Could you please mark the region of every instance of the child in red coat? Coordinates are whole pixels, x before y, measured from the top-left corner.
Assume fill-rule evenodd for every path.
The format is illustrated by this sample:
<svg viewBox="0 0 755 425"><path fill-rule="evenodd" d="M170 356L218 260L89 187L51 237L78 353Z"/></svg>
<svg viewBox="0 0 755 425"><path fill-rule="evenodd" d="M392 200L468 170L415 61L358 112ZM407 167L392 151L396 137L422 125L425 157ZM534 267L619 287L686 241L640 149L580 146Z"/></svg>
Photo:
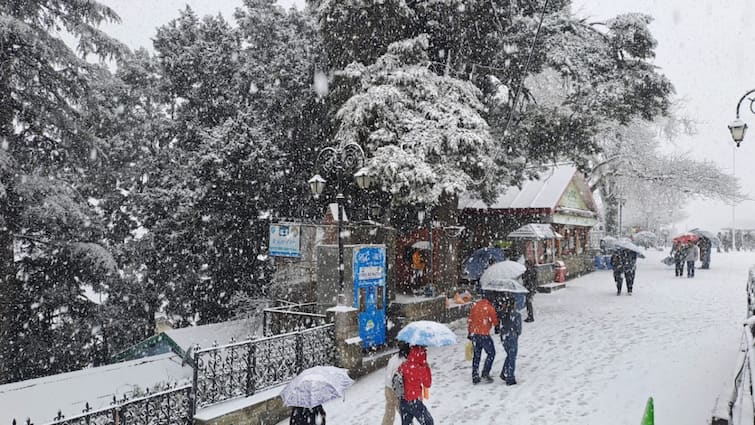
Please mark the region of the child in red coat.
<svg viewBox="0 0 755 425"><path fill-rule="evenodd" d="M416 418L420 425L434 425L433 419L422 400L423 396L423 389L431 388L432 380L430 368L427 362L427 354L426 347L422 346L412 346L406 361L398 368L403 377L404 387L404 393L403 397L400 401L400 408L402 425L411 425L414 418Z"/></svg>

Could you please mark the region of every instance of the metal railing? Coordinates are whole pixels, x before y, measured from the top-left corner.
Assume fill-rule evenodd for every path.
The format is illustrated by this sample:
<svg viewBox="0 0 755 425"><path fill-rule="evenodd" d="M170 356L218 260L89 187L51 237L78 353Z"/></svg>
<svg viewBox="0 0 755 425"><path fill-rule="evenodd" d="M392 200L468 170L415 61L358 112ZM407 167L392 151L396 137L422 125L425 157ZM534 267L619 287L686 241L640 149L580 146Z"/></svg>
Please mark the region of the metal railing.
<svg viewBox="0 0 755 425"><path fill-rule="evenodd" d="M139 425L143 424L156 425L189 425L193 423L192 385L188 384L171 388L150 394L148 390L144 396L129 399L125 397L119 400L114 396L110 406L98 409L90 409L88 402L80 415L65 417L59 410L58 415L44 425ZM23 424L28 425L34 425L28 418ZM11 424L16 425L16 419Z"/></svg>
<svg viewBox="0 0 755 425"><path fill-rule="evenodd" d="M287 382L303 370L313 366L333 364L335 359L335 348L334 339L335 325L329 324L307 329L300 329L294 332L202 349L194 350L194 382L195 408L199 409L234 398L250 396L259 391ZM294 362L286 361L293 354Z"/></svg>
<svg viewBox="0 0 755 425"><path fill-rule="evenodd" d="M276 302L284 305L263 309L263 334L265 337L291 332L297 329L310 328L326 324L327 320L325 315L316 313L317 307L317 303L309 303L295 304L280 300Z"/></svg>
<svg viewBox="0 0 755 425"><path fill-rule="evenodd" d="M732 386L722 394L716 404L711 421L711 425L741 425L746 424L751 425L755 422L753 416L755 409L755 394L753 390L755 383L755 265L749 271L748 281L746 289L747 295L747 319L744 324L739 357L737 362L736 373Z"/></svg>
<svg viewBox="0 0 755 425"><path fill-rule="evenodd" d="M299 327L295 332L226 344L202 349L197 346L193 353L194 365L193 384L162 388L157 392L141 394L137 397L117 399L114 395L109 407L91 410L88 403L80 415L65 417L61 412L44 425L187 425L193 423L194 414L200 409L226 400L253 395L258 392L287 382L303 370L314 366L335 364L335 324L329 324L310 328ZM17 423L14 418L13 425L35 425L30 419Z"/></svg>

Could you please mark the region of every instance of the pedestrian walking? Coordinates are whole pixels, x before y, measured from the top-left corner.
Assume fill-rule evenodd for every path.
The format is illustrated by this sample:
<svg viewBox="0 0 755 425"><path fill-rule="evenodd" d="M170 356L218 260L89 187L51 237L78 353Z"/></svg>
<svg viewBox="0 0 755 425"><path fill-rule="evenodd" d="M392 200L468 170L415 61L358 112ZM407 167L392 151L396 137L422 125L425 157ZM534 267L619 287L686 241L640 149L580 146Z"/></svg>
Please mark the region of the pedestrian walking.
<svg viewBox="0 0 755 425"><path fill-rule="evenodd" d="M399 400L393 388L393 377L400 366L406 359L408 356L410 345L400 340L398 344L399 351L389 359L386 369L385 384L385 411L382 423L382 425L390 425L394 424L395 414L400 413Z"/></svg>
<svg viewBox="0 0 755 425"><path fill-rule="evenodd" d="M484 297L475 303L471 308L468 320L468 338L473 342L472 380L473 384L477 384L483 379L487 382L491 382L494 380L490 377L490 373L495 357L495 347L492 339L490 333L491 328L498 330L499 322L495 308L488 298ZM483 367L481 377L478 373L483 349L486 354L486 359Z"/></svg>
<svg viewBox="0 0 755 425"><path fill-rule="evenodd" d="M687 278L695 278L695 263L700 257L700 251L699 247L692 242L687 250L685 259L687 264Z"/></svg>
<svg viewBox="0 0 755 425"><path fill-rule="evenodd" d="M537 272L534 261L528 258L525 262L526 270L522 276L523 284L528 291L526 295L526 300L527 318L523 321L528 322L534 322L534 312L532 302L537 290Z"/></svg>
<svg viewBox="0 0 755 425"><path fill-rule="evenodd" d="M617 290L617 296L621 294L622 287L623 283L623 277L624 269L623 260L619 251L615 250L612 254L610 260L613 273L614 280L616 284Z"/></svg>
<svg viewBox="0 0 755 425"><path fill-rule="evenodd" d="M505 303L504 308L499 312L500 332L503 347L506 353L506 358L504 362L500 377L506 382L506 385L513 385L517 384L515 376L516 358L518 350L518 339L521 333L522 327L522 321L520 313L516 309L516 304L514 298L508 298Z"/></svg>
<svg viewBox="0 0 755 425"><path fill-rule="evenodd" d="M637 253L633 251L627 250L621 250L622 266L623 266L625 281L626 281L627 295L631 297L633 290L633 286L635 278L636 268Z"/></svg>
<svg viewBox="0 0 755 425"><path fill-rule="evenodd" d="M412 346L405 362L400 365L398 371L403 375L403 381L404 395L400 401L400 409L402 425L412 425L413 419L417 419L420 425L433 425L434 421L432 417L423 402L423 398L429 398L429 389L432 383L431 371L427 361L427 354L426 347L422 346Z"/></svg>
<svg viewBox="0 0 755 425"><path fill-rule="evenodd" d="M293 407L291 415L289 425L326 425L326 414L321 404L313 408Z"/></svg>
<svg viewBox="0 0 755 425"><path fill-rule="evenodd" d="M673 246L670 254L674 260L675 266L675 276L679 277L683 276L684 272L684 264L686 257L686 251L687 247L686 244L679 242L675 242Z"/></svg>

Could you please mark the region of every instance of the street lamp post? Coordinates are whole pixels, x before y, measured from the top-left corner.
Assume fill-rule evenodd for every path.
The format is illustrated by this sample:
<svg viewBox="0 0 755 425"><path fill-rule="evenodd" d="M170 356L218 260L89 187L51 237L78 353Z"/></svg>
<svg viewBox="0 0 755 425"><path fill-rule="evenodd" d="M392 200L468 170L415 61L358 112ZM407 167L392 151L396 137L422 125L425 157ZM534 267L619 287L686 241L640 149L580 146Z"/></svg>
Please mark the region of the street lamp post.
<svg viewBox="0 0 755 425"><path fill-rule="evenodd" d="M732 138L738 148L743 140L748 126L740 117L740 109L743 102L746 98L750 102L749 107L751 113L755 114L755 97L748 97L755 92L755 88L747 92L742 96L737 104L736 111L736 116L734 121L728 125ZM732 226L731 231L732 247L734 250L736 245L735 236L735 214L736 200L732 198ZM735 154L736 150L732 147L732 176L735 176Z"/></svg>
<svg viewBox="0 0 755 425"><path fill-rule="evenodd" d="M327 176L334 177L336 182L337 226L339 286L338 305L346 305L344 290L344 268L343 225L343 202L345 198L342 192L342 184L347 175L352 175L358 186L362 189L368 189L371 183L371 178L367 170L364 166L365 156L363 149L357 144L352 142L335 147L326 147L319 151L315 165ZM319 173L307 181L316 200L324 189L327 182Z"/></svg>
<svg viewBox="0 0 755 425"><path fill-rule="evenodd" d="M622 225L623 207L626 201L626 199L622 197L619 197L618 200L619 207L618 228L618 238L621 239L622 235Z"/></svg>

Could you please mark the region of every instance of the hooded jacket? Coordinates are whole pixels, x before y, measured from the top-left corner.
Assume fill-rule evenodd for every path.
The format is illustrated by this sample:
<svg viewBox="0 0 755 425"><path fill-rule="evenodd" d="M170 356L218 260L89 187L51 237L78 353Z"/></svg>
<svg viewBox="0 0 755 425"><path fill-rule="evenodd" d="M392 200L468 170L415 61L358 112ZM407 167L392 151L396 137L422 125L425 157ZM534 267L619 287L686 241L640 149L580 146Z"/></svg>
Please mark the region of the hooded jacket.
<svg viewBox="0 0 755 425"><path fill-rule="evenodd" d="M422 398L422 387L430 388L432 383L431 372L427 360L426 348L421 346L413 346L410 351L406 361L397 369L403 374L404 390L404 399L407 401L412 401Z"/></svg>
<svg viewBox="0 0 755 425"><path fill-rule="evenodd" d="M468 320L468 333L476 335L490 335L491 327L498 327L499 321L494 307L488 300L483 298L472 306Z"/></svg>

